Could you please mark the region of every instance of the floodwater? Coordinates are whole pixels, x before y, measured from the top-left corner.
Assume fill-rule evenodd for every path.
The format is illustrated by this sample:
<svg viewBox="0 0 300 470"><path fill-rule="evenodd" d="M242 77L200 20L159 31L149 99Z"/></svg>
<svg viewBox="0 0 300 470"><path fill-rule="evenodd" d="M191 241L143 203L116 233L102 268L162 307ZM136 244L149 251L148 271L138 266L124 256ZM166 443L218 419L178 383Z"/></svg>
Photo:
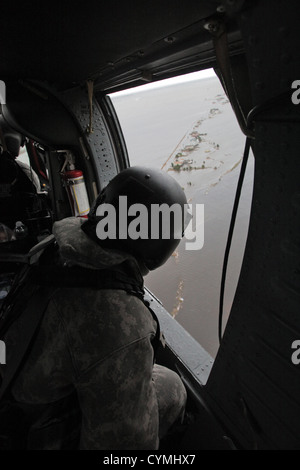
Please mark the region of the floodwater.
<svg viewBox="0 0 300 470"><path fill-rule="evenodd" d="M126 95L111 95L124 135L131 164L155 167L166 171L178 181L184 189L189 203L204 204L204 244L202 250L186 250L186 239L182 240L177 250L164 266L148 274L145 279L145 284L160 300L173 317L215 358L218 348L218 318L221 275L226 242L245 140L218 79L213 77L146 91L140 91ZM254 161L252 154L248 163L236 224L228 268L224 304L224 327L229 314L239 276L247 234L252 193Z"/></svg>

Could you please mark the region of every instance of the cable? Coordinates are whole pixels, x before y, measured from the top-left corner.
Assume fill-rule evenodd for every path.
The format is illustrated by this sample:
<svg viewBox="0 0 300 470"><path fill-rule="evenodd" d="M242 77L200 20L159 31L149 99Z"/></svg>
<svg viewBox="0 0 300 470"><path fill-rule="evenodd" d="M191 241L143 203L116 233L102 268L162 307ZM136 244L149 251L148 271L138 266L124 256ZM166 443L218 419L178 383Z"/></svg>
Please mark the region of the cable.
<svg viewBox="0 0 300 470"><path fill-rule="evenodd" d="M247 137L245 145L244 153L238 182L230 224L228 236L225 251L223 265L221 283L220 293L219 308L219 322L218 329L219 341L221 344L222 336L222 328L223 310L226 276L229 256L235 224L239 203L242 188L249 155L250 149L250 144L251 138Z"/></svg>

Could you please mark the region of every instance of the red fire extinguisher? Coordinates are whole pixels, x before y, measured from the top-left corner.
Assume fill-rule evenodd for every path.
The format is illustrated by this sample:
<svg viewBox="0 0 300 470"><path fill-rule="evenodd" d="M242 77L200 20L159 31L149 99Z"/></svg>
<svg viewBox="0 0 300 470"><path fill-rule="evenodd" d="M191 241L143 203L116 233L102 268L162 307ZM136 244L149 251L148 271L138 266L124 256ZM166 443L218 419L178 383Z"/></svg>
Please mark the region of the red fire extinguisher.
<svg viewBox="0 0 300 470"><path fill-rule="evenodd" d="M65 182L69 200L72 210L74 216L87 218L87 215L90 209L89 202L84 179L83 173L81 170L71 169L62 173ZM72 167L75 165L69 165Z"/></svg>

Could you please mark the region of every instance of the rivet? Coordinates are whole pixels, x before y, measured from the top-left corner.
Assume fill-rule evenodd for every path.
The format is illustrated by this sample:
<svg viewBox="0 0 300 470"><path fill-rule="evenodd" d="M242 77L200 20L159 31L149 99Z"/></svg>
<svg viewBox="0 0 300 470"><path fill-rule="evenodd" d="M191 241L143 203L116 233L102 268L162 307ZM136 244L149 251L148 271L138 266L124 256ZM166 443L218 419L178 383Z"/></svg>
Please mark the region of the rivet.
<svg viewBox="0 0 300 470"><path fill-rule="evenodd" d="M165 42L170 44L174 42L175 40L175 38L171 36L168 37L164 39Z"/></svg>
<svg viewBox="0 0 300 470"><path fill-rule="evenodd" d="M216 33L219 29L219 23L217 22L212 21L207 23L204 26L205 29L212 33Z"/></svg>

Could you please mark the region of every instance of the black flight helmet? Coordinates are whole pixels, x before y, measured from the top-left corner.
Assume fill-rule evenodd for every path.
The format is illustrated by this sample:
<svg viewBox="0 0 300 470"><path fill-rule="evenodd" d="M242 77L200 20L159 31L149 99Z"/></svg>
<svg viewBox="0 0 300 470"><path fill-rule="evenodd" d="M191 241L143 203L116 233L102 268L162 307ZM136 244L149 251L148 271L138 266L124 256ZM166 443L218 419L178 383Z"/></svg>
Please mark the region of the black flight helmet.
<svg viewBox="0 0 300 470"><path fill-rule="evenodd" d="M177 181L165 172L155 169L136 166L125 169L115 176L101 192L94 202L88 215L88 220L81 226L84 232L105 248L118 249L130 253L143 263L151 271L164 264L174 251L179 243L184 233L187 203L185 193ZM100 239L97 227L99 223L116 223L116 229L114 233L110 232L105 239ZM109 212L104 212L107 203L115 209L116 218L109 219ZM136 229L134 237L130 231L130 225ZM144 211L139 211L139 205L143 205ZM123 222L126 221L125 235ZM98 209L100 205L105 205L100 208L102 213ZM121 199L120 196L127 196Z"/></svg>

